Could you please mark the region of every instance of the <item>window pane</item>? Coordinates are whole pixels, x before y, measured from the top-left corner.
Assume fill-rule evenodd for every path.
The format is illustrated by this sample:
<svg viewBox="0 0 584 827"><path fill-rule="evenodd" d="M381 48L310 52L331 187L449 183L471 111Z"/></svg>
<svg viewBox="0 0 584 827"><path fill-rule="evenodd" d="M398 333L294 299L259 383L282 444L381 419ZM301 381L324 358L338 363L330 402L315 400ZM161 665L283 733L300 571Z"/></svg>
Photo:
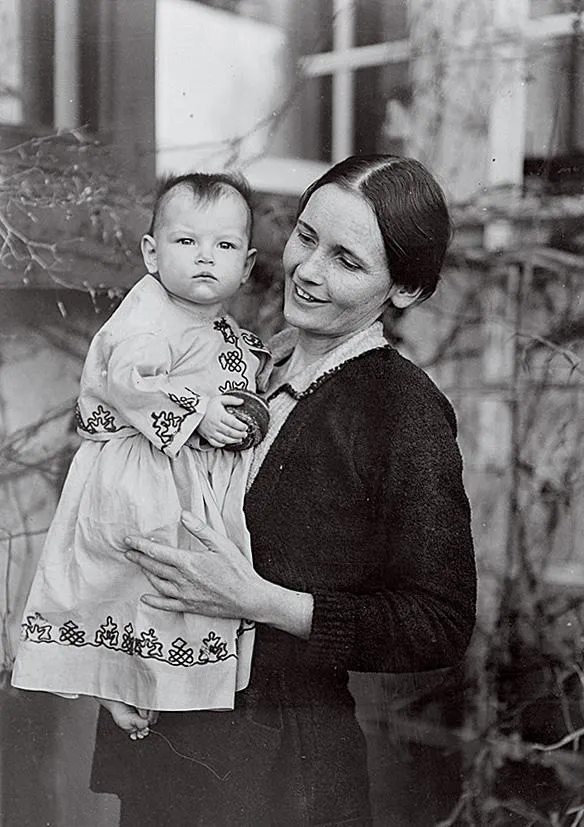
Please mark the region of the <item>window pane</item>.
<svg viewBox="0 0 584 827"><path fill-rule="evenodd" d="M333 0L296 0L296 5L291 8L292 13L291 24L288 31L298 49L299 54L312 54L329 51L332 47Z"/></svg>
<svg viewBox="0 0 584 827"><path fill-rule="evenodd" d="M0 0L0 123L20 124L25 123L49 127L53 126L53 104L54 16L53 0Z"/></svg>
<svg viewBox="0 0 584 827"><path fill-rule="evenodd" d="M383 153L403 153L407 130L408 111L410 100L409 72L407 63L395 63L380 67L362 69L356 72L355 81L355 104L354 149L357 154Z"/></svg>
<svg viewBox="0 0 584 827"><path fill-rule="evenodd" d="M28 0L23 5L21 18L23 51L22 52L22 64L24 119L26 123L52 127L54 122L53 99L54 44L54 0Z"/></svg>
<svg viewBox="0 0 584 827"><path fill-rule="evenodd" d="M297 145L301 151L292 152L308 160L323 161L327 162L331 161L332 115L332 82L331 75L321 77L309 78L303 84L294 108L297 118L298 138Z"/></svg>
<svg viewBox="0 0 584 827"><path fill-rule="evenodd" d="M526 158L543 158L564 155L570 151L570 108L578 105L576 100L571 100L570 78L566 61L566 55L570 55L570 43L568 38L559 38L534 45L529 48L526 61L528 81L526 91L526 113L525 154Z"/></svg>
<svg viewBox="0 0 584 827"><path fill-rule="evenodd" d="M91 132L98 133L101 125L100 120L100 63L99 20L100 6L96 3L85 3L80 8L80 122L88 127Z"/></svg>
<svg viewBox="0 0 584 827"><path fill-rule="evenodd" d="M6 0L0 7L0 123L20 123L22 119L21 35L18 3L14 0Z"/></svg>
<svg viewBox="0 0 584 827"><path fill-rule="evenodd" d="M320 158L320 99L327 96L322 81L296 84L296 56L291 54L284 34L279 28L253 19L213 9L200 3L174 3L158 2L156 9L156 104L157 166L159 170L183 171L194 166L205 168L255 159L268 153L304 157L304 146L310 159ZM274 122L278 125L277 135L271 135ZM198 36L202 30L206 33L203 39Z"/></svg>
<svg viewBox="0 0 584 827"><path fill-rule="evenodd" d="M403 39L407 37L407 0L368 0L357 0L356 13L356 22L355 45L359 46L372 44L386 41Z"/></svg>

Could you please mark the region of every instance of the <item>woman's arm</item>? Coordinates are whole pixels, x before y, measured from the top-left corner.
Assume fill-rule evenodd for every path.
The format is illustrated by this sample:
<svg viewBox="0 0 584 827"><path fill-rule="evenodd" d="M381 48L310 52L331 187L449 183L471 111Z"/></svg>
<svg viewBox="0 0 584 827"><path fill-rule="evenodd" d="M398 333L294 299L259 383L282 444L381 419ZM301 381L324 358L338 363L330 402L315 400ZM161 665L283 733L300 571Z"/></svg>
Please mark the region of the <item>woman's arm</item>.
<svg viewBox="0 0 584 827"><path fill-rule="evenodd" d="M264 608L254 620L261 622L300 638L307 640L310 636L314 607L314 598L311 594L291 590L264 580L266 587Z"/></svg>
<svg viewBox="0 0 584 827"><path fill-rule="evenodd" d="M161 610L189 612L219 617L244 618L269 625L300 638L308 639L312 623L313 599L311 595L282 587L259 576L233 543L188 513L184 513L182 522L191 534L199 540L199 547L188 552L149 541L144 538L129 537L126 541L130 549L126 554L127 558L140 566L158 593L143 596L143 602Z"/></svg>
<svg viewBox="0 0 584 827"><path fill-rule="evenodd" d="M359 592L321 589L315 592L313 622L306 655L315 665L362 671L409 672L437 669L453 665L464 656L475 622L476 579L468 500L463 485L460 453L456 443L454 414L446 401L436 393L417 393L408 390L399 420L387 416L388 428L363 429L353 450L364 478L372 480L370 488L383 563L375 587Z"/></svg>

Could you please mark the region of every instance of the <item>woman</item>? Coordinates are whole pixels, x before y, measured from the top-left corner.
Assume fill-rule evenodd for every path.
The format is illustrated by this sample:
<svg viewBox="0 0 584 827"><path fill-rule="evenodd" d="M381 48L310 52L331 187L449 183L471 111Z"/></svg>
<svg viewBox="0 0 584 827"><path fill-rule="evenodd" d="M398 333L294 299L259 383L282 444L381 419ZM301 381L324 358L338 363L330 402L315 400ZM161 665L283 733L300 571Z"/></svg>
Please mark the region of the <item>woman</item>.
<svg viewBox="0 0 584 827"><path fill-rule="evenodd" d="M132 744L101 714L94 763L94 789L116 792L122 800L121 826L281 827L311 825L371 825L365 746L347 686L348 671L413 672L452 666L462 658L474 624L475 578L468 502L463 489L454 411L426 375L386 344L379 319L390 304L403 309L430 296L436 288L450 234L449 218L441 189L420 162L392 156L348 157L312 184L301 198L297 223L284 251L286 329L273 343L275 366L269 390L271 426L257 453L246 501L246 515L252 539L254 569L223 539L185 515L185 526L201 540L200 551L192 554L131 537L127 556L144 570L157 593L142 598L151 606L221 617L245 617L258 624L250 687L237 695L234 712L165 714L146 740Z"/></svg>

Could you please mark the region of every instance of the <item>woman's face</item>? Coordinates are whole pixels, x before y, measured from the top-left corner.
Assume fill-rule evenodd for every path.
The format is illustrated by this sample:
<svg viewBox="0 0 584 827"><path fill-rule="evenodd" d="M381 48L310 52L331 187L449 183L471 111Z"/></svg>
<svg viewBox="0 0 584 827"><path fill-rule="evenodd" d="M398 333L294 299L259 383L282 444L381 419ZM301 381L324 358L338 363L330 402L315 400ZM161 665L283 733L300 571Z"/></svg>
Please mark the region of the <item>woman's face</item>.
<svg viewBox="0 0 584 827"><path fill-rule="evenodd" d="M380 315L397 288L391 284L382 238L375 215L369 205L360 194L345 190L335 184L327 184L317 190L309 199L286 245L283 256L285 279L284 315L288 323L313 336L336 338L345 338L371 325Z"/></svg>

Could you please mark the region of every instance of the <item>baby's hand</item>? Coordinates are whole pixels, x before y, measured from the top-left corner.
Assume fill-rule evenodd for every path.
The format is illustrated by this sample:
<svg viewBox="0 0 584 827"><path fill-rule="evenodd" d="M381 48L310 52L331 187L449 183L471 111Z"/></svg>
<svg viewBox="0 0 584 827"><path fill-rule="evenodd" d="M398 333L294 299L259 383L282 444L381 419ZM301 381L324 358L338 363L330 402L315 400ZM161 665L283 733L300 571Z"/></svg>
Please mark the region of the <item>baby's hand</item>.
<svg viewBox="0 0 584 827"><path fill-rule="evenodd" d="M247 426L232 413L227 410L226 406L237 406L243 404L243 400L237 397L228 395L214 397L209 401L206 412L196 431L213 447L218 448L237 443L244 439L247 433Z"/></svg>

